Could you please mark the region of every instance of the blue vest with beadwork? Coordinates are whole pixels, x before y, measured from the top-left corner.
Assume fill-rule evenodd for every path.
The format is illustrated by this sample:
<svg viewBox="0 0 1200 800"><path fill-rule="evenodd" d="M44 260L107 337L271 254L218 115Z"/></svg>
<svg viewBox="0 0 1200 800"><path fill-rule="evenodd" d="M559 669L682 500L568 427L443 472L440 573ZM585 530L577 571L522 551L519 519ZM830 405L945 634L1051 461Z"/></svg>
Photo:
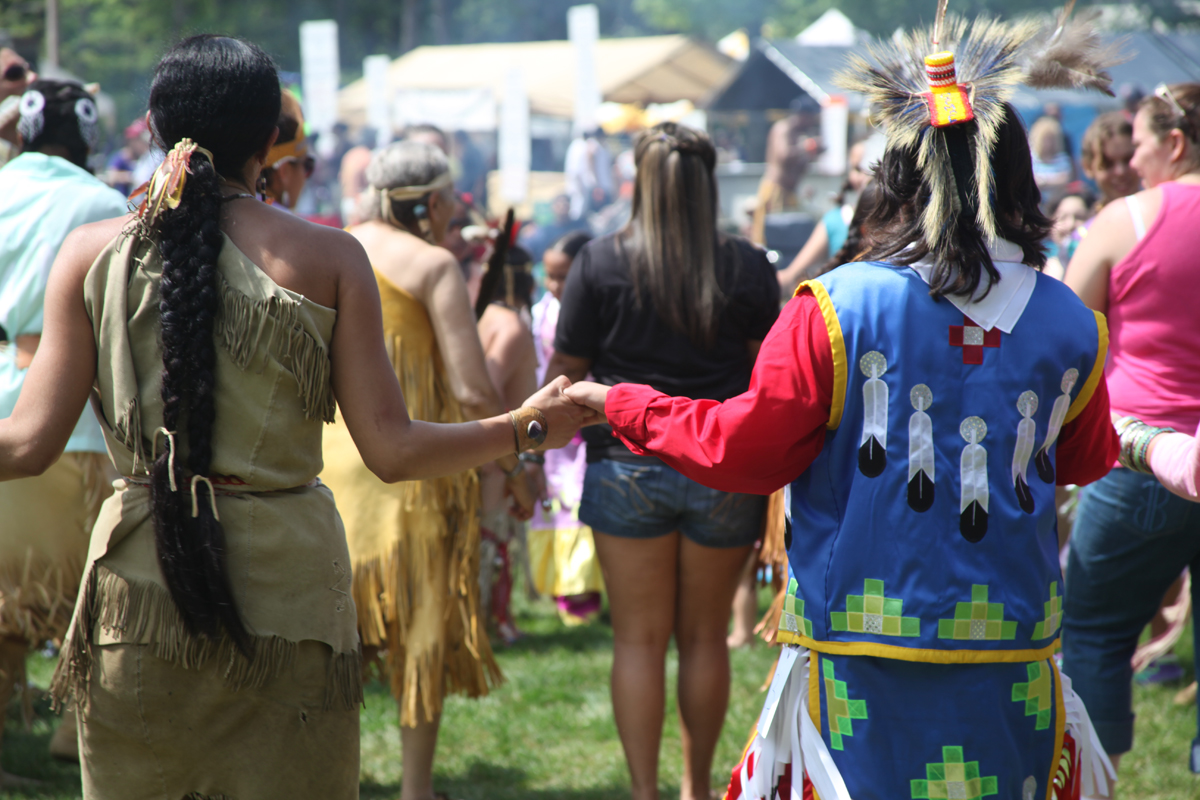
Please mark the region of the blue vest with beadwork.
<svg viewBox="0 0 1200 800"><path fill-rule="evenodd" d="M810 283L830 332L835 374L833 404L822 453L790 487L789 585L779 631L779 641L802 644L818 651L934 662L1030 661L1048 657L1055 644L1062 614L1055 503L1055 457L1057 435L1086 405L1102 375L1107 336L1102 317L1087 309L1065 285L1039 274L1026 307L1009 335L996 328L986 332L948 301L931 299L927 284L910 268L859 262L843 266Z"/></svg>

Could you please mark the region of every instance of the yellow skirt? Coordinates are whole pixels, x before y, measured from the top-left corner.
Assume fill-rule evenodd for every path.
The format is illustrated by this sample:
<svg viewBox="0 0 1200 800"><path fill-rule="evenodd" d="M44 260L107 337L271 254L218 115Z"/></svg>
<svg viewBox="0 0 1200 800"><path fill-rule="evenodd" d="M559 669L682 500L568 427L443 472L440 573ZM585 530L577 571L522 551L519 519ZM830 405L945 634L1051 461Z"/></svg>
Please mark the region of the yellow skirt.
<svg viewBox="0 0 1200 800"><path fill-rule="evenodd" d="M557 528L530 528L527 533L528 548L535 586L539 593L556 597L578 595L590 592L602 592L604 588L603 580L595 549L594 537L589 526L580 525Z"/></svg>

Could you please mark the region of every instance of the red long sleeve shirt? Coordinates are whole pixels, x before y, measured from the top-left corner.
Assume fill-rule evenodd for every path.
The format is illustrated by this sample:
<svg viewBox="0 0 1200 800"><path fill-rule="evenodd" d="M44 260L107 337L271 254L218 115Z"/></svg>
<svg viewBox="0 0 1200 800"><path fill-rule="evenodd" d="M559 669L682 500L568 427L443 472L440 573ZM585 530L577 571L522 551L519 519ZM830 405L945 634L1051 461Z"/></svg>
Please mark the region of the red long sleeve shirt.
<svg viewBox="0 0 1200 800"><path fill-rule="evenodd" d="M815 297L807 291L791 300L762 344L747 392L723 402L670 397L644 385L618 384L607 393L606 414L614 432L634 453L657 456L687 477L723 491L768 494L795 480L820 454L831 409L834 382L832 350L827 329ZM1103 377L1082 413L1063 427L1057 443L1056 474L1058 483L1084 485L1103 477L1117 458L1119 442L1111 421L1107 385Z"/></svg>

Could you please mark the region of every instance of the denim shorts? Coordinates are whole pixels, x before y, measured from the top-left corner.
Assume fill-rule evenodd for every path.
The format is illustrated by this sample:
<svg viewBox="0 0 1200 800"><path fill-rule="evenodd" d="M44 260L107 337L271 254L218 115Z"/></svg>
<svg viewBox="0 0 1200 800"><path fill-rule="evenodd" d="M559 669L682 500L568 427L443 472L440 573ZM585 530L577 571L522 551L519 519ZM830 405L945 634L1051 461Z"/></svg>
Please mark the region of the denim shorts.
<svg viewBox="0 0 1200 800"><path fill-rule="evenodd" d="M596 531L619 537L642 539L656 538L677 530L696 544L716 548L744 547L753 543L759 536L767 498L759 495L723 492L703 486L664 464L638 463L604 459L587 465L579 514L580 520Z"/></svg>
<svg viewBox="0 0 1200 800"><path fill-rule="evenodd" d="M1064 600L1063 643L1063 672L1070 677L1108 754L1128 752L1133 745L1132 670L1130 661L1142 632L1156 612L1164 594L1185 567L1191 566L1193 605L1200 603L1200 505L1169 493L1154 477L1119 468L1082 489L1068 557ZM1200 651L1200 624L1193 630Z"/></svg>

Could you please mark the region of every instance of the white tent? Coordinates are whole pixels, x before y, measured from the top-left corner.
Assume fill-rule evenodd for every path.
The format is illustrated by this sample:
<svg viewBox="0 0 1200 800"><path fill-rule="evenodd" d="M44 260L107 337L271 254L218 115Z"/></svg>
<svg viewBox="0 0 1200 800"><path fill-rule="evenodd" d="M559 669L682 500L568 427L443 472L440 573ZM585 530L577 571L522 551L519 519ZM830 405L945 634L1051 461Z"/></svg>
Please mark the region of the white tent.
<svg viewBox="0 0 1200 800"><path fill-rule="evenodd" d="M859 40L859 33L849 18L838 9L829 9L807 28L796 37L796 42L801 45L812 46L826 46L853 47Z"/></svg>

